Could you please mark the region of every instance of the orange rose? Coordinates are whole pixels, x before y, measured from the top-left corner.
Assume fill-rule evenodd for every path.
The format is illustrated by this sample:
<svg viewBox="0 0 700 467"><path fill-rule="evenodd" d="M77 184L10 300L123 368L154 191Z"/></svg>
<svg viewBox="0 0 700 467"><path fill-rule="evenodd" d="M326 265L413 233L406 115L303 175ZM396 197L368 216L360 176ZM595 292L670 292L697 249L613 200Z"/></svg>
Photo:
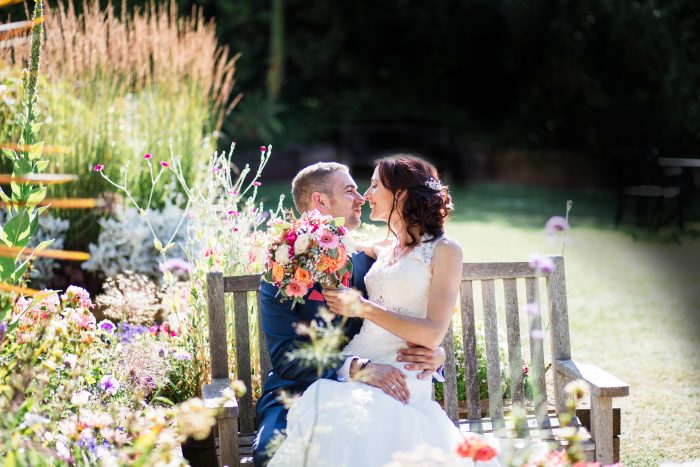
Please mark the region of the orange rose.
<svg viewBox="0 0 700 467"><path fill-rule="evenodd" d="M310 272L302 268L298 268L296 271L294 276L296 280L305 285L310 288L311 282L311 276Z"/></svg>
<svg viewBox="0 0 700 467"><path fill-rule="evenodd" d="M274 262L272 266L272 278L274 282L281 282L284 277L284 269L279 263L275 262Z"/></svg>
<svg viewBox="0 0 700 467"><path fill-rule="evenodd" d="M324 271L324 272L332 267L332 263L333 259L327 255L323 254L322 253L319 257L319 261L317 267L319 271Z"/></svg>

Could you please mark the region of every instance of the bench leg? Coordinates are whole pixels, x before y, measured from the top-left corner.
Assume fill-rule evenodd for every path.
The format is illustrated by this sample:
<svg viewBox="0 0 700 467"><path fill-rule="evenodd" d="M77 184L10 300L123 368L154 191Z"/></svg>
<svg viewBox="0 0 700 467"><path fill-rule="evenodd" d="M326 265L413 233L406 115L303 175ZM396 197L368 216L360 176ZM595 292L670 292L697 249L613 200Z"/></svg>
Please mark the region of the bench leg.
<svg viewBox="0 0 700 467"><path fill-rule="evenodd" d="M238 436L237 417L222 417L218 419L219 445L220 452L219 461L219 467L239 467Z"/></svg>
<svg viewBox="0 0 700 467"><path fill-rule="evenodd" d="M612 397L598 397L591 394L591 436L595 444L595 461L605 465L614 463L613 432L613 422Z"/></svg>

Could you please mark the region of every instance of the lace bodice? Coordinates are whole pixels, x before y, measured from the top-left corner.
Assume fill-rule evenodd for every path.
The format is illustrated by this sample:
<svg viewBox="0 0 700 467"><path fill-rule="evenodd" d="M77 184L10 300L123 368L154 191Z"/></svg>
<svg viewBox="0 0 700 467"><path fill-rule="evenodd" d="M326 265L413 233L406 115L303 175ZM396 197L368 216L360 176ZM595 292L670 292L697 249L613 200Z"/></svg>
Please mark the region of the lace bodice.
<svg viewBox="0 0 700 467"><path fill-rule="evenodd" d="M432 274L431 263L435 246L442 237L432 241L426 241L430 236L423 236L420 244L394 262L395 240L385 247L380 249L376 261L365 276L365 282L369 300L393 311L415 317L425 317L427 313L428 297ZM360 331L348 344L342 352L347 355L357 355L371 359L376 362L394 362L397 349L405 345L405 340L392 334L366 319Z"/></svg>

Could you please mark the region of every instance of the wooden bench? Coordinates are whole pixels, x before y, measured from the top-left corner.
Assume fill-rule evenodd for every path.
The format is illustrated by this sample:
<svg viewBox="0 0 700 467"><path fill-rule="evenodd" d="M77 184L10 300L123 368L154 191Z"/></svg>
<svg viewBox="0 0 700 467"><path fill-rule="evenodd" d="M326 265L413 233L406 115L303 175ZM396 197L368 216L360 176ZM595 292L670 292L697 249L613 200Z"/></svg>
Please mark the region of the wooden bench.
<svg viewBox="0 0 700 467"><path fill-rule="evenodd" d="M557 269L551 274L538 274L525 262L499 263L465 263L463 267L460 314L467 396L464 411L459 410L453 324L449 329L443 344L446 354L443 407L450 418L465 432L479 432L486 436L515 437L514 424L504 400L501 385L501 365L499 355L499 325L505 323L509 366L512 393L510 402L523 403L531 408L526 420L529 436L556 440L559 429L558 415L566 411L565 384L574 379L584 379L590 384L590 406L579 410L573 423L582 425L588 434L581 445L587 458L606 464L619 460L620 411L612 407L612 398L629 395L628 384L594 366L581 364L571 359L564 263L563 257L553 257ZM224 277L221 273L208 273L207 278L207 294L212 376L212 383L204 387L203 396L208 406L216 406L223 390L229 386L226 324L224 294L233 293L236 360L234 376L251 388L251 358L259 357L262 385L271 365L259 319L256 324L258 348L252 350L249 316L259 316L249 312L248 292L258 292L260 275ZM217 433L220 465L252 465L252 443L256 431L253 399L250 391L236 403L231 401L218 419ZM487 416L482 417L478 376L476 340L476 310L482 311L489 395ZM531 358L529 377L542 396L538 401L526 401L521 363L525 354ZM527 303L546 303L548 323L543 330L541 316L523 311ZM544 277L546 300L540 301L539 277ZM529 330L544 331L544 340L529 338ZM525 335L530 347L525 353L521 345ZM552 362L552 371L545 372L545 360ZM503 288L502 301L497 301L497 291ZM478 282L481 290L480 296L474 293ZM545 344L550 344L550 353L545 355ZM527 315L527 328L520 325ZM548 382L545 374L552 374Z"/></svg>

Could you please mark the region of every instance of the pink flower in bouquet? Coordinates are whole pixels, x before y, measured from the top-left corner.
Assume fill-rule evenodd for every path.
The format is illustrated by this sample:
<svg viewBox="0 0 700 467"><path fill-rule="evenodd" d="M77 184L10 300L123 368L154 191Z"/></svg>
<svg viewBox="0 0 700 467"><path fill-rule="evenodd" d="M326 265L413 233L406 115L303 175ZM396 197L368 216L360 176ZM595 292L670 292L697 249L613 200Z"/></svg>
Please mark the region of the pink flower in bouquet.
<svg viewBox="0 0 700 467"><path fill-rule="evenodd" d="M290 247L294 247L294 245L298 236L296 231L290 231L286 236L286 240L287 242Z"/></svg>
<svg viewBox="0 0 700 467"><path fill-rule="evenodd" d="M328 230L324 230L319 233L317 238L318 240L318 244L322 247L326 249L331 249L336 248L339 244L337 236Z"/></svg>
<svg viewBox="0 0 700 467"><path fill-rule="evenodd" d="M305 286L295 279L292 279L285 289L285 294L290 297L297 297L301 298L305 296L308 290Z"/></svg>

